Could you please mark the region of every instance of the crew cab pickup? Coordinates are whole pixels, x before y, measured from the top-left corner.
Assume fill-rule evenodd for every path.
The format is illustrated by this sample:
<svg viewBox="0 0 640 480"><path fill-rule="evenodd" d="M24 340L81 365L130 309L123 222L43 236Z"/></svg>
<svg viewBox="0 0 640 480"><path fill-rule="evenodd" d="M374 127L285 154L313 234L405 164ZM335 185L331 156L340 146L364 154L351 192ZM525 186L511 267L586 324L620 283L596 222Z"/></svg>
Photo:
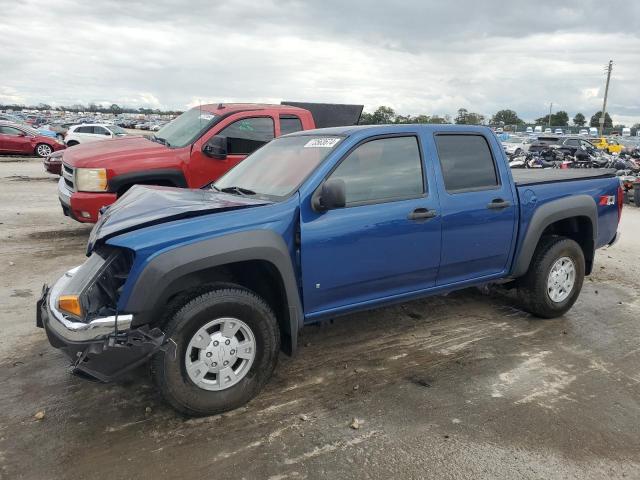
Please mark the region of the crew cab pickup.
<svg viewBox="0 0 640 480"><path fill-rule="evenodd" d="M69 141L67 145L76 144L62 158L61 178L58 184L58 195L64 214L80 222L93 223L97 221L100 209L111 204L135 184L158 185L179 187L200 188L217 179L255 150L274 138L289 133L323 127L357 124L362 111L362 105L327 104L284 102L281 105L235 104L202 105L189 110L150 136L131 136L88 143Z"/></svg>
<svg viewBox="0 0 640 480"><path fill-rule="evenodd" d="M134 366L149 361L154 382L166 400L177 409L191 415L207 415L238 407L254 397L272 375L280 349L293 354L302 325L365 309L494 282L516 288L523 308L537 317L552 318L565 314L578 298L585 276L593 272L596 249L615 242L623 201L619 180L608 170L510 170L498 138L486 127L443 125L394 125L332 128L293 133L271 141L208 188L199 190L136 185L104 212L90 234L86 263L67 272L51 288L45 287L38 305L37 325L45 329L52 345L70 354L75 371L106 381Z"/></svg>

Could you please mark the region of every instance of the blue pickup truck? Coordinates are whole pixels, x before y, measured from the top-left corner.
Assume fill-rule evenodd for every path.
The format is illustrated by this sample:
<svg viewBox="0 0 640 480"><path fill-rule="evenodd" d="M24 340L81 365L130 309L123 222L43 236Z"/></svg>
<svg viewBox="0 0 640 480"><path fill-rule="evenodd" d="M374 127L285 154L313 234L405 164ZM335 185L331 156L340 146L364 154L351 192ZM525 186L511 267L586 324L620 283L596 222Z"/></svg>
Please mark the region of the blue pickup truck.
<svg viewBox="0 0 640 480"><path fill-rule="evenodd" d="M499 141L488 128L450 125L397 125L346 127L305 131L278 138L258 150L208 188L196 190L136 185L103 213L90 235L85 263L67 272L50 288L45 286L37 308L37 325L45 329L51 344L71 356L75 372L106 381L139 364L149 363L155 384L169 404L188 415L208 415L236 408L256 395L272 375L280 350L293 354L302 325L365 309L489 283L501 283L516 289L524 309L539 317L552 318L564 314L576 301L585 277L593 270L596 249L615 242L622 206L622 193L617 177L605 170L548 170L511 172Z"/></svg>

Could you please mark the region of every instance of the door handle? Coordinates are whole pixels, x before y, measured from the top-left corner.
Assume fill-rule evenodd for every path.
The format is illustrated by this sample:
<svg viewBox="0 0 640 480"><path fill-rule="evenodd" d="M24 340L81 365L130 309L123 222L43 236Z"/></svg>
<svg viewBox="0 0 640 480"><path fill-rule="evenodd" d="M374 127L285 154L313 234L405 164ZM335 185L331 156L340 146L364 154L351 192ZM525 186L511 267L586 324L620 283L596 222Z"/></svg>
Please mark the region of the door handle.
<svg viewBox="0 0 640 480"><path fill-rule="evenodd" d="M426 208L417 208L410 213L407 218L410 220L426 220L434 217L438 214L435 210L431 210Z"/></svg>
<svg viewBox="0 0 640 480"><path fill-rule="evenodd" d="M496 198L491 201L491 202L487 204L487 208L490 209L501 209L509 207L511 204L510 202L505 200L501 198Z"/></svg>

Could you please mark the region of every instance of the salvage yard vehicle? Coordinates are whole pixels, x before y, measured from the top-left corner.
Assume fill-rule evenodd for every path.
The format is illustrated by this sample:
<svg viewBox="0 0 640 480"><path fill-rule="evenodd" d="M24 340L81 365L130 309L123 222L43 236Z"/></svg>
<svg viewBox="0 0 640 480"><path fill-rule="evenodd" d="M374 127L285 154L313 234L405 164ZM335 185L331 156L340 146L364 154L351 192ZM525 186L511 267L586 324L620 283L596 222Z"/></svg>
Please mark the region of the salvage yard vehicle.
<svg viewBox="0 0 640 480"><path fill-rule="evenodd" d="M100 141L127 136L129 134L123 129L117 125L105 124L82 124L69 127L64 139L65 144L69 147L83 143Z"/></svg>
<svg viewBox="0 0 640 480"><path fill-rule="evenodd" d="M187 111L149 137L131 136L108 142L100 142L71 149L64 156L62 177L58 185L58 195L64 214L80 222L96 223L100 209L113 203L133 185L138 184L199 188L216 180L251 153L275 137L297 131L323 127L357 124L362 110L362 105L344 105L301 103L290 102L282 105L236 104L203 105Z"/></svg>
<svg viewBox="0 0 640 480"><path fill-rule="evenodd" d="M239 407L256 395L272 375L281 348L290 354L296 351L298 334L303 325L349 313L496 281L516 289L524 309L541 318L555 318L567 312L578 298L585 276L593 271L596 249L615 242L624 198L618 180L611 171L597 169L511 172L501 145L490 128L461 125L388 125L333 128L298 132L275 139L248 157L209 188L197 190L155 186L135 186L104 212L90 234L85 263L67 272L50 288L45 286L37 307L37 325L45 329L51 344L69 354L76 372L106 381L150 359L153 381L168 403L188 415L208 415Z"/></svg>
<svg viewBox="0 0 640 480"><path fill-rule="evenodd" d="M620 153L624 147L620 143L613 139L608 139L604 137L599 137L590 141L596 148L607 151L609 153Z"/></svg>
<svg viewBox="0 0 640 480"><path fill-rule="evenodd" d="M54 138L40 134L38 131L27 125L3 121L0 121L0 154L13 154L36 155L39 157L45 158L54 152L65 148L65 144Z"/></svg>

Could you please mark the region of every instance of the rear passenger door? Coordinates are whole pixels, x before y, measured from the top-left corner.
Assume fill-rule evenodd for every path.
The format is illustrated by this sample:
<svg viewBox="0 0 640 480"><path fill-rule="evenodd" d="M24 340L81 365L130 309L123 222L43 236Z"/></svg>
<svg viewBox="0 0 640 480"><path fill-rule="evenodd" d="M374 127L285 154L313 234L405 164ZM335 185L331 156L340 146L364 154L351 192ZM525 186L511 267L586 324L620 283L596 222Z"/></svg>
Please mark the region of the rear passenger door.
<svg viewBox="0 0 640 480"><path fill-rule="evenodd" d="M501 274L507 270L515 232L516 209L513 194L513 186L505 163L499 154L497 143L481 134L473 133L456 133L443 132L434 135L438 159L435 163L439 167L438 186L442 215L442 251L440 267L436 285L446 285Z"/></svg>

